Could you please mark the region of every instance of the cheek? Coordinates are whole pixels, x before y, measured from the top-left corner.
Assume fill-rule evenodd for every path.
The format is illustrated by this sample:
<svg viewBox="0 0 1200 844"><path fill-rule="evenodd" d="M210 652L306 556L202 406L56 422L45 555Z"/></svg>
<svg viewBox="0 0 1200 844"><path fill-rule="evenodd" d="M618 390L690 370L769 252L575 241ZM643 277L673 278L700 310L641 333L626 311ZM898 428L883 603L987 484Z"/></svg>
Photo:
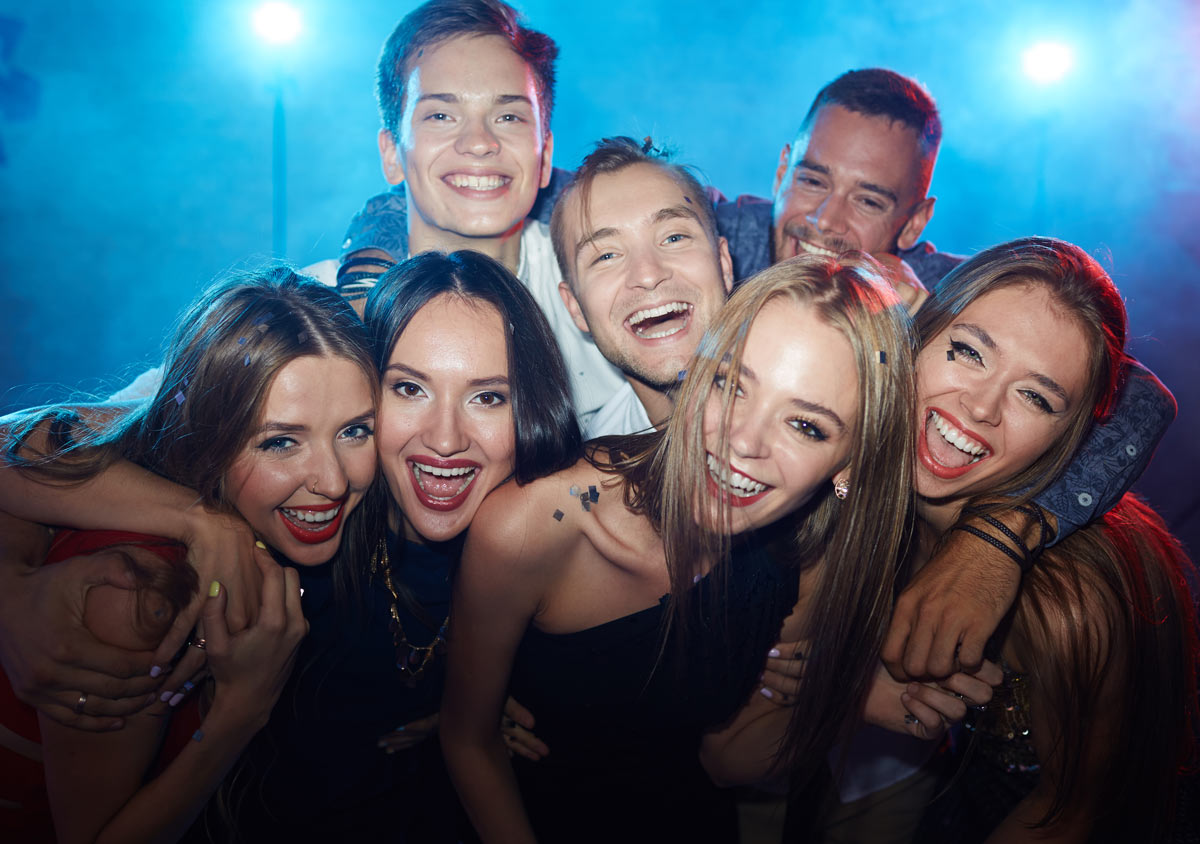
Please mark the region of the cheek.
<svg viewBox="0 0 1200 844"><path fill-rule="evenodd" d="M515 464L515 430L511 415L503 419L481 426L478 430L478 441L490 465L495 467L494 475L496 485L513 472Z"/></svg>

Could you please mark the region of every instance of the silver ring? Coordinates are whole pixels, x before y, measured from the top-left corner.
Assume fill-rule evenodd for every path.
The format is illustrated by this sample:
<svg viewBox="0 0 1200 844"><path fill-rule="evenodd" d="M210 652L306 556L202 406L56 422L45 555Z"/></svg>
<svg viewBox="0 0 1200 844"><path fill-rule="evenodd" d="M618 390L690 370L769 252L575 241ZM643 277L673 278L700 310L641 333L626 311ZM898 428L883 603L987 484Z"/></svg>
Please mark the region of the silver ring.
<svg viewBox="0 0 1200 844"><path fill-rule="evenodd" d="M73 710L75 714L82 714L85 705L88 697L87 692L81 692Z"/></svg>
<svg viewBox="0 0 1200 844"><path fill-rule="evenodd" d="M202 650L206 650L206 639L202 637L198 637L188 641L187 645Z"/></svg>
<svg viewBox="0 0 1200 844"><path fill-rule="evenodd" d="M917 717L910 713L906 713L904 717L905 723L914 726L918 725L920 722Z"/></svg>

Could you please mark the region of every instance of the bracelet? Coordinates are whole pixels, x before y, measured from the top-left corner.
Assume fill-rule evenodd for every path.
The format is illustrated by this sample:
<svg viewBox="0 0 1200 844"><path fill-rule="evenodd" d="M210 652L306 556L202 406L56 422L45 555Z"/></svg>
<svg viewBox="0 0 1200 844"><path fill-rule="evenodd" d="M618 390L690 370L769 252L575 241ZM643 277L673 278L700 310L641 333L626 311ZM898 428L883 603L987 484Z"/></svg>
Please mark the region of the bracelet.
<svg viewBox="0 0 1200 844"><path fill-rule="evenodd" d="M1037 547L1032 553L1038 556L1044 549L1046 544L1055 532L1050 526L1042 508L1035 502L1030 502L1029 504L1016 507L1015 509L1021 512L1034 517L1038 520L1041 529L1040 538Z"/></svg>
<svg viewBox="0 0 1200 844"><path fill-rule="evenodd" d="M956 525L952 530L962 531L981 539L997 548L1006 554L1016 563L1023 573L1027 570L1029 563L1027 559L1022 557L1014 550L998 539L970 525Z"/></svg>

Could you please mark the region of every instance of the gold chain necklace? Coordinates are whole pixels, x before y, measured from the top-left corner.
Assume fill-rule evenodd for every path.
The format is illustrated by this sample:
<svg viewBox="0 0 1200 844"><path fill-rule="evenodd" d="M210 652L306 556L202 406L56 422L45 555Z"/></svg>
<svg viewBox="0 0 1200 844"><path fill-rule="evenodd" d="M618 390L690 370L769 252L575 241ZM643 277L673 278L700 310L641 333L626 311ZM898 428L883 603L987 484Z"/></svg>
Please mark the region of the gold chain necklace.
<svg viewBox="0 0 1200 844"><path fill-rule="evenodd" d="M436 655L444 653L450 617L445 618L429 645L422 646L410 644L399 615L400 597L392 579L386 539L381 541L371 559L370 566L372 575L381 581L391 595L389 628L392 634L396 655L395 665L404 677L407 687L415 687L425 669L433 660Z"/></svg>

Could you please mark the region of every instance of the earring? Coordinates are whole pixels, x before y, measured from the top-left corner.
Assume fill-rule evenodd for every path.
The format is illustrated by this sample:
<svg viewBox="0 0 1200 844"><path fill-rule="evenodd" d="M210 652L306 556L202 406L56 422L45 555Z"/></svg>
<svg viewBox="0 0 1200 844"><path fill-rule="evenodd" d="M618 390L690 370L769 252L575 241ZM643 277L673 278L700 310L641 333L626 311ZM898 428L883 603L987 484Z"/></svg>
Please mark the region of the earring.
<svg viewBox="0 0 1200 844"><path fill-rule="evenodd" d="M849 491L849 483L847 478L843 477L843 478L836 480L834 484L834 495L840 500L845 500Z"/></svg>

